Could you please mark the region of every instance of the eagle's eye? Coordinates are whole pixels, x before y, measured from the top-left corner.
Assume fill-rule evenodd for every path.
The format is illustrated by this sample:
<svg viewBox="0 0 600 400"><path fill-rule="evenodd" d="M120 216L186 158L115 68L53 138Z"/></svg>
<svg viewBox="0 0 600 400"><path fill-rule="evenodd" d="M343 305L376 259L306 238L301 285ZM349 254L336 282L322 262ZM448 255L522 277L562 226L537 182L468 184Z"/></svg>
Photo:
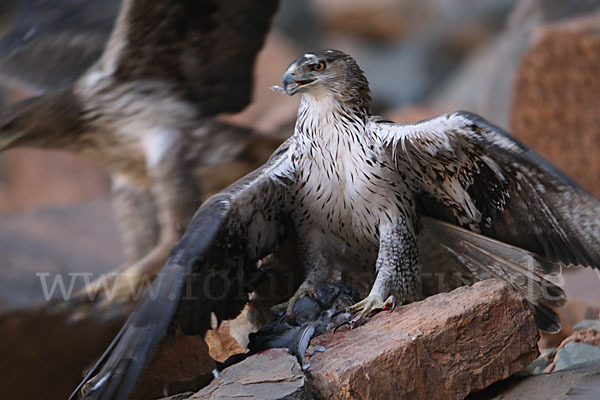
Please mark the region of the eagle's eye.
<svg viewBox="0 0 600 400"><path fill-rule="evenodd" d="M326 66L325 62L321 61L319 63L311 65L311 69L314 71L322 71L324 70Z"/></svg>

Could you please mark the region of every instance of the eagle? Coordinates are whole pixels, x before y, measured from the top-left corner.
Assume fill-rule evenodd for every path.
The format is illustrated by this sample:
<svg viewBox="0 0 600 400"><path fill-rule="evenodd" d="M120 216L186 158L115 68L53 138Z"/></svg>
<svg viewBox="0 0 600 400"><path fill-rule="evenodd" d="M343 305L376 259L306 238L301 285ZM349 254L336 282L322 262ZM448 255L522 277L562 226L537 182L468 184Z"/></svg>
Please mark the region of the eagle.
<svg viewBox="0 0 600 400"><path fill-rule="evenodd" d="M115 0L105 1L65 0L46 2L24 1L16 28L0 42L0 77L35 89L40 94L0 110L0 151L16 147L33 147L66 151L92 158L107 168L112 179L115 219L121 232L125 258L124 265L106 281L99 279L70 300L77 314L89 315L89 301L94 299L93 309L110 310L112 315L126 311L137 289L158 272L202 200L262 164L283 141L279 138L267 137L249 129L221 122L214 118L218 113L239 111L250 102L253 66L278 5L278 0L270 0L256 4L250 0L238 0L227 4L210 0L186 1ZM121 6L111 32L119 1ZM25 69L23 61L31 62Z"/></svg>
<svg viewBox="0 0 600 400"><path fill-rule="evenodd" d="M263 258L276 254L288 239L297 243L299 261L305 270L305 279L287 305L290 312L300 297L329 280L348 280L359 275L365 287L362 300L347 309L358 323L395 300L403 304L420 298L420 284L425 271L462 271L462 283L492 277L504 279L527 299L539 329L556 332L561 322L551 308L564 304L564 292L546 278L567 265L600 266L600 203L534 152L482 118L462 110L415 123L400 124L372 115L368 81L353 57L338 50L320 50L299 55L284 73L282 89L289 95L302 95L293 135L276 150L267 163L208 200L198 209L181 240L176 244L152 289L141 301L115 339L81 384L87 386L83 399L127 398L162 337L175 326L187 334L204 334L212 311L221 319L233 316L236 301L240 307Z"/></svg>

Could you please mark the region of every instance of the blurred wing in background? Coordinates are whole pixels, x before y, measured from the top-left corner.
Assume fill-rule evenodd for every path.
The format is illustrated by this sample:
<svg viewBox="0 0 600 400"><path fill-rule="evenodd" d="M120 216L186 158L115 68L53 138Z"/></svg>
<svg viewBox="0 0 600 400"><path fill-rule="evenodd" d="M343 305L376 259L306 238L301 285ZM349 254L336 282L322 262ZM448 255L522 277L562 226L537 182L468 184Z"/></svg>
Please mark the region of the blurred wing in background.
<svg viewBox="0 0 600 400"><path fill-rule="evenodd" d="M287 144L284 144L265 165L211 198L199 209L179 243L175 246L165 266L111 345L72 395L71 399L76 397L78 390L83 387L83 399L106 399L127 398L177 313L175 323L187 333L204 334L210 325L210 313L215 312L219 318L237 315L247 301L247 297L237 298L241 290L246 293L253 289L244 287L244 276L249 277L256 271L257 261L276 250L289 232L287 212L285 208L286 192L285 180L290 167L287 155ZM199 288L192 299L181 299L186 279L192 279L193 285Z"/></svg>
<svg viewBox="0 0 600 400"><path fill-rule="evenodd" d="M13 29L0 39L0 81L7 85L38 93L55 90L70 85L76 80L95 62L100 58L113 27L121 0L22 0Z"/></svg>
<svg viewBox="0 0 600 400"><path fill-rule="evenodd" d="M278 0L270 0L258 3L251 0L239 0L232 4L211 0L159 1L124 0L114 31L99 63L90 74L90 80L95 81L97 77L110 75L117 81L160 81L179 90L185 99L201 105L202 115L209 115L222 112L235 112L241 110L250 100L253 78L251 68L241 68L241 66L253 65L256 54L263 44L265 32L278 5Z"/></svg>

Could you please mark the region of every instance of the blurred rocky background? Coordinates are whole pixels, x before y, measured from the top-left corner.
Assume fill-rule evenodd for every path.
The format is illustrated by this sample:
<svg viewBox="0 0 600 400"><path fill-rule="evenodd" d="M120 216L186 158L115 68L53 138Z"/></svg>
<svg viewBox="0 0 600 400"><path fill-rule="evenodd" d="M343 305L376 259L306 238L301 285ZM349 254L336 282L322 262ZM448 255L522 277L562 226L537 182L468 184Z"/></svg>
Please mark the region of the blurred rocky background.
<svg viewBox="0 0 600 400"><path fill-rule="evenodd" d="M600 0L283 0L273 28L257 61L253 104L237 115L222 115L222 119L253 127L265 133L285 137L292 133L298 99L270 91L269 86L279 84L288 63L300 53L314 48L335 47L352 54L364 70L371 83L374 111L397 121L411 121L426 118L455 109L465 109L478 113L503 128L556 164L574 180L596 196L600 196ZM0 311L20 309L44 301L44 295L38 273L49 273L49 283L56 274L79 272L103 273L119 265L122 257L118 234L112 220L109 195L110 183L102 168L86 159L69 154L31 149L14 149L0 155ZM563 276L569 303L560 311L564 330L558 335L543 335L539 343L542 348L559 347L558 355L582 341L581 328L574 331L574 325L583 320L597 320L600 307L600 277L595 271L567 269ZM32 95L33 90L2 77L0 101L7 104ZM0 4L0 35L12 29L19 0L3 0ZM227 355L227 348L239 351L240 345L229 334L233 323L211 338L214 345L228 343L221 353ZM554 369L563 364L553 356L545 358ZM600 346L598 339L585 339L590 346ZM84 284L81 279L75 282L74 290ZM115 6L118 1L109 1L105 7ZM572 335L580 335L575 339L562 340ZM588 332L586 338L598 336ZM27 41L27 31L21 39Z"/></svg>

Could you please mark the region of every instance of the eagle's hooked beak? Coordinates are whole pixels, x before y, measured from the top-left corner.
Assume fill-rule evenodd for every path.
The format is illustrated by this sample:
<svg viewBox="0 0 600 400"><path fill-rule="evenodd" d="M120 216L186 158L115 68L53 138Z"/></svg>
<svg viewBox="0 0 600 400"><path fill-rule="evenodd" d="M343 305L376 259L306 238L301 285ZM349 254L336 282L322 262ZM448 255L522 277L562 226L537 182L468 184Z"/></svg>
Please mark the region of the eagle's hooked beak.
<svg viewBox="0 0 600 400"><path fill-rule="evenodd" d="M285 91L289 96L291 96L298 92L301 88L306 86L316 81L316 78L307 77L303 77L297 70L296 65L291 65L283 76L282 84Z"/></svg>
<svg viewBox="0 0 600 400"><path fill-rule="evenodd" d="M8 147L14 142L24 136L24 132L13 132L15 133L1 134L0 135L0 151L2 151Z"/></svg>

